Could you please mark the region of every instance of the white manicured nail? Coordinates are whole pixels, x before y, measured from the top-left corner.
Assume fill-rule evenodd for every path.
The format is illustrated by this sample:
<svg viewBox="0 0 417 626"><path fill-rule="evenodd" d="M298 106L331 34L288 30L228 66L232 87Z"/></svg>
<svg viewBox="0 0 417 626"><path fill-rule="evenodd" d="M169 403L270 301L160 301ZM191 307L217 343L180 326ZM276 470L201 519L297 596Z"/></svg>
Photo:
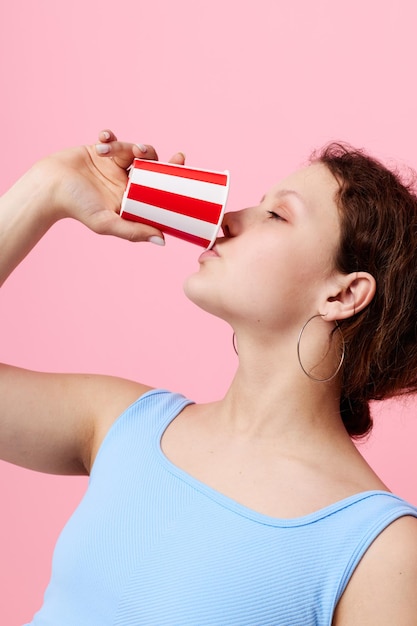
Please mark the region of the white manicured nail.
<svg viewBox="0 0 417 626"><path fill-rule="evenodd" d="M165 240L162 238L158 236L150 236L152 237L148 238L148 242L161 246L165 246Z"/></svg>
<svg viewBox="0 0 417 626"><path fill-rule="evenodd" d="M106 144L98 143L100 144L96 144L96 150L98 154L106 154L110 152L110 146Z"/></svg>

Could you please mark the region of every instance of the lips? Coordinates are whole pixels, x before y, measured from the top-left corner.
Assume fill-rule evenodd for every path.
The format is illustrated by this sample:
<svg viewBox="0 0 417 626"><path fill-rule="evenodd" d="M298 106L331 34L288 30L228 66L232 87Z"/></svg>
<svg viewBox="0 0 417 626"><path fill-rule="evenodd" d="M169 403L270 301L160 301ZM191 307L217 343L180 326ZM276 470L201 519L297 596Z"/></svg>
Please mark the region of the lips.
<svg viewBox="0 0 417 626"><path fill-rule="evenodd" d="M207 259L214 258L219 258L220 254L219 256L218 252L215 245L214 247L208 250L205 250L200 256L197 262L201 262Z"/></svg>

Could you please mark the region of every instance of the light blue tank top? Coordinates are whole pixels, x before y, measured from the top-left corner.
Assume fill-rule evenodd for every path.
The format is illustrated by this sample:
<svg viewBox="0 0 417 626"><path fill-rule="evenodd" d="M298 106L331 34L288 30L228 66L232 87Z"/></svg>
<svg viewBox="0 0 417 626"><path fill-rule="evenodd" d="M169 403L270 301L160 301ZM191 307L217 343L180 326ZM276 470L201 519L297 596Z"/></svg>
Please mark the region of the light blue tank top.
<svg viewBox="0 0 417 626"><path fill-rule="evenodd" d="M167 426L190 401L180 395L155 389L144 395L120 416L108 433L96 458L86 494L60 536L54 554L51 580L46 592L43 606L30 624L36 626L330 626L334 609L361 557L378 534L395 519L405 515L417 516L417 509L392 494L376 491L361 493L306 516L294 519L278 519L256 513L208 487L173 465L160 450L160 439Z"/></svg>

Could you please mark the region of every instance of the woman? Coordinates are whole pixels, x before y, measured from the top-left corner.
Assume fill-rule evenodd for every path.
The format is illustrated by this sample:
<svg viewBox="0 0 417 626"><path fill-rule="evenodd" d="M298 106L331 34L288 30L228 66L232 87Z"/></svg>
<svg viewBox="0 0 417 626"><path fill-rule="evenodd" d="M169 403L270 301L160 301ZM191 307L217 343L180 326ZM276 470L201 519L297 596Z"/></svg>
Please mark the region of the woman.
<svg viewBox="0 0 417 626"><path fill-rule="evenodd" d="M305 167L270 189L257 206L225 215L222 236L211 251L201 254L199 271L187 278L185 293L195 304L227 321L234 329L240 366L224 399L200 406L183 397L129 381L101 376L43 374L1 366L1 455L5 460L44 472L91 474L88 491L58 540L44 605L31 623L35 626L55 625L238 626L377 625L415 626L417 622L417 509L391 494L357 451L351 439L370 430L369 400L416 390L416 382L417 198L398 178L375 161L355 151L332 145ZM153 148L119 142L111 131L103 131L98 145L65 151L39 162L1 199L1 276L3 281L56 220L71 216L95 231L137 241L164 242L160 231L120 219L117 214L132 157L157 158ZM172 161L184 163L180 152Z"/></svg>

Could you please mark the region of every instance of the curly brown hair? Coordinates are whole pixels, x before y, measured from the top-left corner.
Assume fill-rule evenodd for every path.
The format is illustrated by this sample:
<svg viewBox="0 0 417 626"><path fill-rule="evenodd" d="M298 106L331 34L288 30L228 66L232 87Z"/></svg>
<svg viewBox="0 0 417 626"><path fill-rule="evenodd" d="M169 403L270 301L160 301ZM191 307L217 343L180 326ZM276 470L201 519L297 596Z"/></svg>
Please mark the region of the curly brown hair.
<svg viewBox="0 0 417 626"><path fill-rule="evenodd" d="M368 433L373 426L368 402L417 392L417 199L414 173L410 170L406 181L403 173L389 169L380 162L363 151L341 143L332 143L312 155L311 162L324 163L340 184L336 199L340 213L341 237L336 260L336 268L344 273L367 271L376 279L376 294L369 305L349 319L338 321L345 340L345 358L342 373L341 415L346 428L352 437L358 438Z"/></svg>

